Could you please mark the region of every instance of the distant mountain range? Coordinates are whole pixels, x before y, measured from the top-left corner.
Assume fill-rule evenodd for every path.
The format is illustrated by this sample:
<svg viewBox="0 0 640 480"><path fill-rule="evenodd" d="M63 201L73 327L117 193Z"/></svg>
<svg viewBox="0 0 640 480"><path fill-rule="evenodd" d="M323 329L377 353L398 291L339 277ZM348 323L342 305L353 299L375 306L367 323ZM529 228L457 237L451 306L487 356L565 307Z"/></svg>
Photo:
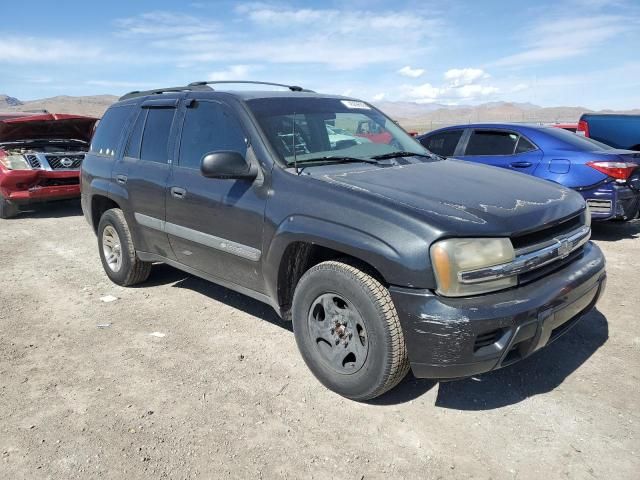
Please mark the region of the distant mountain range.
<svg viewBox="0 0 640 480"><path fill-rule="evenodd" d="M577 123L581 114L594 111L584 107L569 107L565 106L555 107L543 107L529 103L492 102L474 106L464 105L452 106L436 104L421 104L410 102L378 102L377 106L405 127L422 132L448 125L478 122L518 122L541 123ZM605 110L601 113L625 113L640 114L640 108L624 111Z"/></svg>
<svg viewBox="0 0 640 480"><path fill-rule="evenodd" d="M35 111L46 110L52 113L67 113L100 117L109 106L118 100L118 96L108 95L84 96L59 96L35 100L26 101L22 101L14 97L0 94L0 112L5 111Z"/></svg>
<svg viewBox="0 0 640 480"><path fill-rule="evenodd" d="M576 123L582 114L593 110L582 107L542 107L529 103L492 102L474 106L462 105L423 104L412 102L396 101L382 101L375 104L407 129L423 132L448 125L476 122L533 122L537 123L568 122ZM46 110L53 113L71 113L101 117L108 106L117 101L118 97L113 95L79 96L59 96L36 100L22 101L14 97L0 94L0 111L21 111ZM640 109L623 111L605 110L601 113L627 113L640 114Z"/></svg>

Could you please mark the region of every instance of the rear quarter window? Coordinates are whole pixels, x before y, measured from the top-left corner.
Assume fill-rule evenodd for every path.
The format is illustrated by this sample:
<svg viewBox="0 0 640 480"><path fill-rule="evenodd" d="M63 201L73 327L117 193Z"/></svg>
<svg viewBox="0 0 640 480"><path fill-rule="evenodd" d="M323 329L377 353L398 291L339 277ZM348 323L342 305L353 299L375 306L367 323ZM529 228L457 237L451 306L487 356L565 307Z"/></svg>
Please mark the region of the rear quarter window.
<svg viewBox="0 0 640 480"><path fill-rule="evenodd" d="M139 109L138 115L134 124L124 152L125 157L139 158L140 154L140 149L142 137L142 133L147 114L149 110L147 109Z"/></svg>
<svg viewBox="0 0 640 480"><path fill-rule="evenodd" d="M536 150L536 146L532 144L529 140L522 136L520 136L517 144L515 154L524 153Z"/></svg>
<svg viewBox="0 0 640 480"><path fill-rule="evenodd" d="M134 109L134 105L119 106L112 107L107 110L99 123L91 143L90 151L95 154L114 157L121 139L124 127L127 123Z"/></svg>

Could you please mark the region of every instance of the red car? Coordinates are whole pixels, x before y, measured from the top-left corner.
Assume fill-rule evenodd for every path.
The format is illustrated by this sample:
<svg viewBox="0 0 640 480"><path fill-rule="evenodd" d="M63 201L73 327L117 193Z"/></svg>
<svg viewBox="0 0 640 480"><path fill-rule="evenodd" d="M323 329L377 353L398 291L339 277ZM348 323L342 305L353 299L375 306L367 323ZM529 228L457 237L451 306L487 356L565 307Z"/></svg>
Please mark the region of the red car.
<svg viewBox="0 0 640 480"><path fill-rule="evenodd" d="M359 137L366 138L374 143L385 144L389 144L392 139L392 135L381 126L375 122L370 120L359 121L355 135Z"/></svg>
<svg viewBox="0 0 640 480"><path fill-rule="evenodd" d="M80 196L79 171L96 123L98 119L84 116L62 114L40 113L13 113L0 113L0 218L9 218L16 215L22 206L33 203L54 200L68 199Z"/></svg>

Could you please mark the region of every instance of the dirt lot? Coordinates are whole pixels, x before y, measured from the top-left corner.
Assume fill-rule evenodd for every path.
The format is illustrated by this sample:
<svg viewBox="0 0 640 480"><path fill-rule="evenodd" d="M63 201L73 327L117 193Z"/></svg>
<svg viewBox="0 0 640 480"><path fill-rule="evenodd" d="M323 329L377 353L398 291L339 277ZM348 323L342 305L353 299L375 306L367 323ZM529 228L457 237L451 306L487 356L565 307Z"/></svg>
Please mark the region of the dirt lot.
<svg viewBox="0 0 640 480"><path fill-rule="evenodd" d="M94 237L75 203L53 205L0 224L0 478L344 478L463 478L492 479L567 478L637 479L640 471L640 298L639 289L640 223L597 226L594 236L608 257L609 287L597 309L551 347L516 366L469 380L440 384L408 377L397 389L371 404L356 404L329 392L314 379L299 357L291 330L265 305L162 265L155 267L148 285L125 290L110 283L101 269ZM110 295L118 300L104 303L101 298Z"/></svg>

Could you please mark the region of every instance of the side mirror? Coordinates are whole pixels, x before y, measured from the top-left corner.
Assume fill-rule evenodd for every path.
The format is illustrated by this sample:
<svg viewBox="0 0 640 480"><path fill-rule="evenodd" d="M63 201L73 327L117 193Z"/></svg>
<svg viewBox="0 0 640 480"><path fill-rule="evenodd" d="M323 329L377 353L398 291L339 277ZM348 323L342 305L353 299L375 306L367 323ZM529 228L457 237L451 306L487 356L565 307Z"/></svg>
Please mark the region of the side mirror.
<svg viewBox="0 0 640 480"><path fill-rule="evenodd" d="M202 175L208 178L233 179L255 179L257 175L256 169L248 165L243 155L234 151L219 151L206 154L201 161L201 171Z"/></svg>

